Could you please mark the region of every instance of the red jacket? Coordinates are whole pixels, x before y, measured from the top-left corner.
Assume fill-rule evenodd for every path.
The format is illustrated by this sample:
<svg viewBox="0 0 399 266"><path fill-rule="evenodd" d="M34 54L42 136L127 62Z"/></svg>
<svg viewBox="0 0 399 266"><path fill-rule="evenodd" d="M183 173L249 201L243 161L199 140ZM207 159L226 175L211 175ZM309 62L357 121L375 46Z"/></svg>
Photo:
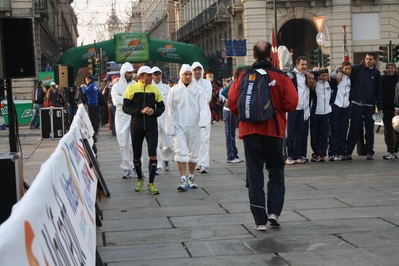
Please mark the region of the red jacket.
<svg viewBox="0 0 399 266"><path fill-rule="evenodd" d="M276 81L275 85L270 87L272 104L277 111L274 120L273 118L265 122L256 123L239 121L239 138L241 139L247 135L256 134L280 138L284 138L286 127L286 112L290 112L296 109L298 102L298 93L290 78L282 71L273 67L270 61L265 61L263 60L255 62L252 66L254 68L262 68L266 70L269 76L269 82ZM228 94L228 106L231 112L238 118L237 106L237 102L239 94L239 87L242 78L245 73L245 69L236 80L232 84ZM276 126L276 122L277 120L277 128Z"/></svg>

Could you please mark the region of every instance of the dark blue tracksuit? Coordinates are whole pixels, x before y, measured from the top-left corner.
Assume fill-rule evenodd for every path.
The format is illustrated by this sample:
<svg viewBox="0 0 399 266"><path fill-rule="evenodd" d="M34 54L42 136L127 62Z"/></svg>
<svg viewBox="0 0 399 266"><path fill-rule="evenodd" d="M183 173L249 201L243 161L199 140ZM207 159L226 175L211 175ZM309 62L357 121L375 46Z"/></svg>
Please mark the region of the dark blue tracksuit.
<svg viewBox="0 0 399 266"><path fill-rule="evenodd" d="M312 104L310 120L311 146L315 155L318 156L325 157L328 144L329 121L330 117L331 109L330 103L331 91L331 85L327 82L320 81L317 82L316 87L314 91L312 91Z"/></svg>
<svg viewBox="0 0 399 266"><path fill-rule="evenodd" d="M374 147L374 121L371 116L375 113L375 105L377 104L378 111L383 109L383 97L382 82L380 73L374 66L369 68L364 65L353 65L352 67L351 84L352 82L350 97L352 105L351 110L351 122L347 142L347 154L352 154L358 138L359 133L364 121L365 129L365 141L364 150L365 154L374 155L373 145Z"/></svg>
<svg viewBox="0 0 399 266"><path fill-rule="evenodd" d="M330 147L329 151L331 156L337 156L335 155L346 156L346 142L348 130L349 122L349 112L350 106L349 95L351 87L350 78L344 74L342 79L339 85L335 79L331 79L330 84L333 90L332 99L331 98L332 107L332 111L330 117Z"/></svg>

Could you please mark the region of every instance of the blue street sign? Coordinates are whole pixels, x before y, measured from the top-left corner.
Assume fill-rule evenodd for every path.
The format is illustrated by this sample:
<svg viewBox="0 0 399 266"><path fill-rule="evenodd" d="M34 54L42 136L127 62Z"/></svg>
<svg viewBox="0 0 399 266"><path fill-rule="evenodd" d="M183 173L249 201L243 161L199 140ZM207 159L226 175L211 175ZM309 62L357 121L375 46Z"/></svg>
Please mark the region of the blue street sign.
<svg viewBox="0 0 399 266"><path fill-rule="evenodd" d="M316 40L317 44L321 46L322 45L324 45L325 41L325 35L321 32L319 32L316 37Z"/></svg>

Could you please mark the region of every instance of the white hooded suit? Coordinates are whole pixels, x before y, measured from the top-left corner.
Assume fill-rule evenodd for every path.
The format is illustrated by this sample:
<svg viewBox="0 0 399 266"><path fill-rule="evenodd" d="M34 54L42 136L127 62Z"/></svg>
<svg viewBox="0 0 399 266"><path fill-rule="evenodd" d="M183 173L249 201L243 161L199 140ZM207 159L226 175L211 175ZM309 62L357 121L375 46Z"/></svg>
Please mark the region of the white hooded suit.
<svg viewBox="0 0 399 266"><path fill-rule="evenodd" d="M208 168L210 159L209 158L210 141L211 127L211 118L210 118L207 125L203 128L201 128L200 137L201 135L201 142L200 146L199 159L197 163L198 166ZM203 66L198 62L194 62L191 67L193 70L198 67L202 68L201 76L199 80L193 79L194 82L197 82L198 85L203 88L206 96L206 100L208 105L209 117L211 117L211 113L209 105L212 97L212 86L211 82L203 78L204 72Z"/></svg>
<svg viewBox="0 0 399 266"><path fill-rule="evenodd" d="M165 125L165 121L167 109L165 104L165 112L161 113L163 114L157 118L158 126L158 144L157 153L158 161L157 168L162 168L162 160L169 161L174 154L174 146L172 137L166 134ZM157 84L153 79L152 84L155 86L157 86L160 92L166 105L167 98L169 93L170 87L161 81ZM163 72L159 68L153 67L154 73L155 71Z"/></svg>
<svg viewBox="0 0 399 266"><path fill-rule="evenodd" d="M133 71L133 67L130 63L126 62L122 66L120 70L120 78L118 82L113 85L111 93L113 103L116 107L115 118L115 127L116 135L118 142L122 158L122 162L120 166L122 169L132 171L133 167L133 154L131 141L130 124L131 116L124 113L122 109L123 105L123 100L126 88L130 85L136 83L133 79L129 84L125 78L125 73L128 72Z"/></svg>
<svg viewBox="0 0 399 266"><path fill-rule="evenodd" d="M184 163L185 162L197 163L200 146L200 128L204 128L209 122L211 118L210 116L209 107L204 90L194 81L194 76L191 83L186 87L182 80L182 76L184 72L188 71L192 72L192 68L187 64L183 64L180 71L180 79L177 85L173 86L170 90L167 100L166 111L166 120L165 124L166 128L166 133L173 136L175 151L175 161Z"/></svg>

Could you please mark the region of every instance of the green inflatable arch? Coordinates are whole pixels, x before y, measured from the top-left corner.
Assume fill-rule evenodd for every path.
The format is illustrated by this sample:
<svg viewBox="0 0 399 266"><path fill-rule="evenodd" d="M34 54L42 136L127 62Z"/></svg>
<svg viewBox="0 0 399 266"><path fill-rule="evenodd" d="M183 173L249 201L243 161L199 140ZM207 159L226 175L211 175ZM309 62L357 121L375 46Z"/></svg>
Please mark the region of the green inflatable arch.
<svg viewBox="0 0 399 266"><path fill-rule="evenodd" d="M88 58L94 57L101 47L103 51L105 51L108 61L114 61L118 63L130 62L131 63L143 63L150 60L154 60L177 63L181 64L185 63L190 65L196 61L200 62L206 70L208 67L208 59L200 48L196 45L159 39L149 38L147 33L137 32L131 33L123 33L115 34L114 39L69 49L62 54L57 64L66 65L70 65L74 66L74 77L76 77L79 69L88 66Z"/></svg>

